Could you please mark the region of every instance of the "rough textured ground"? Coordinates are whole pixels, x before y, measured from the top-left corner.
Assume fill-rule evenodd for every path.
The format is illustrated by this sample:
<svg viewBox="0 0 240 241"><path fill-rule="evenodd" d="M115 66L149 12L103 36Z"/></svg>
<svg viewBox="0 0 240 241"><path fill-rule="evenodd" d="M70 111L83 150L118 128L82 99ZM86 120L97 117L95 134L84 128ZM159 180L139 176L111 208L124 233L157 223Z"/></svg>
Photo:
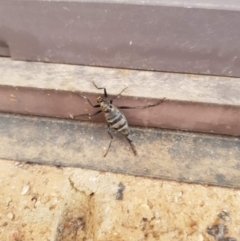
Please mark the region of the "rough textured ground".
<svg viewBox="0 0 240 241"><path fill-rule="evenodd" d="M94 171L70 168L61 168L0 160L0 181L1 185L0 198L0 240L7 241L45 241L78 241L82 240L89 241L153 241L157 240L168 241L211 241L218 240L206 233L206 227L216 224L225 224L229 231L224 237L231 237L240 240L240 190L222 188L163 181L109 173L102 173ZM217 216L222 210L224 214L221 219Z"/></svg>

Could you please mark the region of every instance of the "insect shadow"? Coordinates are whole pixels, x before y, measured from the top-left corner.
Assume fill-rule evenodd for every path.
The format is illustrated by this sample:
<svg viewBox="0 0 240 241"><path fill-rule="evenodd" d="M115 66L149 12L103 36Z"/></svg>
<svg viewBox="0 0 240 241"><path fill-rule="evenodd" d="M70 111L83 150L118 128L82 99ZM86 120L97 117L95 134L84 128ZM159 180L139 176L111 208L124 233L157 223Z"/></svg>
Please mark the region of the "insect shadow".
<svg viewBox="0 0 240 241"><path fill-rule="evenodd" d="M165 99L166 98L164 98L158 102L157 103L144 106L137 106L133 107L127 106L119 106L117 107L113 105L113 100L119 97L128 87L125 87L119 94L112 98L113 99L108 100L108 96L107 91L105 87L99 87L93 82L92 82L94 86L98 89L103 89L104 91L104 96L101 96L97 97L97 105L93 105L89 99L85 96L79 93L78 94L78 95L87 100L90 105L94 108L99 108L101 109L92 114L82 114L73 116L73 118L77 118L87 116L90 118L97 115L102 112L103 112L106 120L108 124L108 128L107 130L109 134L110 138L109 144L107 149L104 155L105 158L107 155L111 145L113 138L113 137L110 131L110 128L114 129L124 135L128 141L131 147L134 154L137 155L137 153L128 124L126 117L124 115L119 109L142 109L156 106L162 103Z"/></svg>

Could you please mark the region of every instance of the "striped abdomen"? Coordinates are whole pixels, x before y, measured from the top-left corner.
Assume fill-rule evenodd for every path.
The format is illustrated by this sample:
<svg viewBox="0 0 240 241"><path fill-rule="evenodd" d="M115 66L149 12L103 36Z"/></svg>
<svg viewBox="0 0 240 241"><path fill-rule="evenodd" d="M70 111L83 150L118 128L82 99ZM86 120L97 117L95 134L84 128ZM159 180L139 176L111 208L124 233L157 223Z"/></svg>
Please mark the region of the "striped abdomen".
<svg viewBox="0 0 240 241"><path fill-rule="evenodd" d="M107 102L102 101L100 104L101 106L101 108L104 113L106 120L110 126L112 128L122 133L127 139L135 155L137 155L136 149L134 144L133 143L132 137L128 126L128 123L125 117L119 110L119 109L112 105Z"/></svg>
<svg viewBox="0 0 240 241"><path fill-rule="evenodd" d="M128 125L127 121L125 117L116 107L112 107L111 111L109 112L105 112L105 117L107 121L111 128L112 128L118 131L123 133L124 135L128 135L129 131L128 130Z"/></svg>

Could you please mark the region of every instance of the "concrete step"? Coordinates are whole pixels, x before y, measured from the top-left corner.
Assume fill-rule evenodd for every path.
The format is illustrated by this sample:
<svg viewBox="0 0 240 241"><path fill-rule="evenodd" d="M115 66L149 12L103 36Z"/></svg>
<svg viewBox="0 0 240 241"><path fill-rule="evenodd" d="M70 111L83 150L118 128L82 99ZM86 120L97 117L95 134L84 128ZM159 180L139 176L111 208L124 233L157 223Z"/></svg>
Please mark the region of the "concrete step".
<svg viewBox="0 0 240 241"><path fill-rule="evenodd" d="M187 132L172 131L150 128L131 128L133 139L137 150L138 156L134 155L127 140L122 134L112 132L114 137L113 142L107 156L103 157L109 142L110 137L107 132L107 128L105 124L100 124L51 118L46 118L0 114L0 158L36 163L47 164L58 166L78 167L88 169L164 179L193 183L197 183L230 187L240 187L240 139L235 137L222 136L210 134L199 134Z"/></svg>
<svg viewBox="0 0 240 241"><path fill-rule="evenodd" d="M117 98L114 102L117 106L139 106L156 103L166 96L166 100L161 104L152 108L123 110L130 124L140 126L182 130L240 136L240 83L239 78L221 77L198 75L165 73L149 71L142 71L104 68L58 64L54 64L14 61L8 58L0 58L0 111L4 112L25 114L29 115L46 116L64 118L70 118L75 115L94 112L88 102L76 93L84 93L95 103L96 97L103 93L103 90L98 90L92 85L93 80L98 86L105 87L110 95L117 95L124 87L128 86L121 98ZM93 117L91 121L98 122L104 122L103 115Z"/></svg>

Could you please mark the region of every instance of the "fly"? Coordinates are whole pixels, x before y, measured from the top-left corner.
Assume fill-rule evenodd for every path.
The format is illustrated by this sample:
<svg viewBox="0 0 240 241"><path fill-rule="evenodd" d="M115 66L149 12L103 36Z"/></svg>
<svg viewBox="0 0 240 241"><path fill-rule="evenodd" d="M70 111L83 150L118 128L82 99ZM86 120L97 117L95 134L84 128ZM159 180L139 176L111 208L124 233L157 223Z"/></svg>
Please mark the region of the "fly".
<svg viewBox="0 0 240 241"><path fill-rule="evenodd" d="M74 116L74 118L77 117L86 116L90 117L95 116L102 112L103 112L106 120L108 124L108 128L107 130L110 137L110 139L108 147L104 155L105 158L107 155L111 145L113 138L113 137L110 131L111 128L116 130L117 131L122 133L126 138L129 143L134 154L135 155L137 155L137 153L128 124L127 120L125 116L119 109L129 109L144 108L153 107L158 105L163 102L165 98L155 104L152 104L144 106L131 107L127 106L123 106L117 107L113 105L113 100L120 96L127 88L126 86L119 94L112 98L113 99L108 100L108 95L106 89L107 88L99 87L93 82L94 86L98 89L102 89L104 90L104 94L103 98L102 96L97 97L97 105L93 105L89 99L86 96L79 94L82 97L87 100L90 105L94 108L99 108L101 109L92 114L83 114Z"/></svg>

